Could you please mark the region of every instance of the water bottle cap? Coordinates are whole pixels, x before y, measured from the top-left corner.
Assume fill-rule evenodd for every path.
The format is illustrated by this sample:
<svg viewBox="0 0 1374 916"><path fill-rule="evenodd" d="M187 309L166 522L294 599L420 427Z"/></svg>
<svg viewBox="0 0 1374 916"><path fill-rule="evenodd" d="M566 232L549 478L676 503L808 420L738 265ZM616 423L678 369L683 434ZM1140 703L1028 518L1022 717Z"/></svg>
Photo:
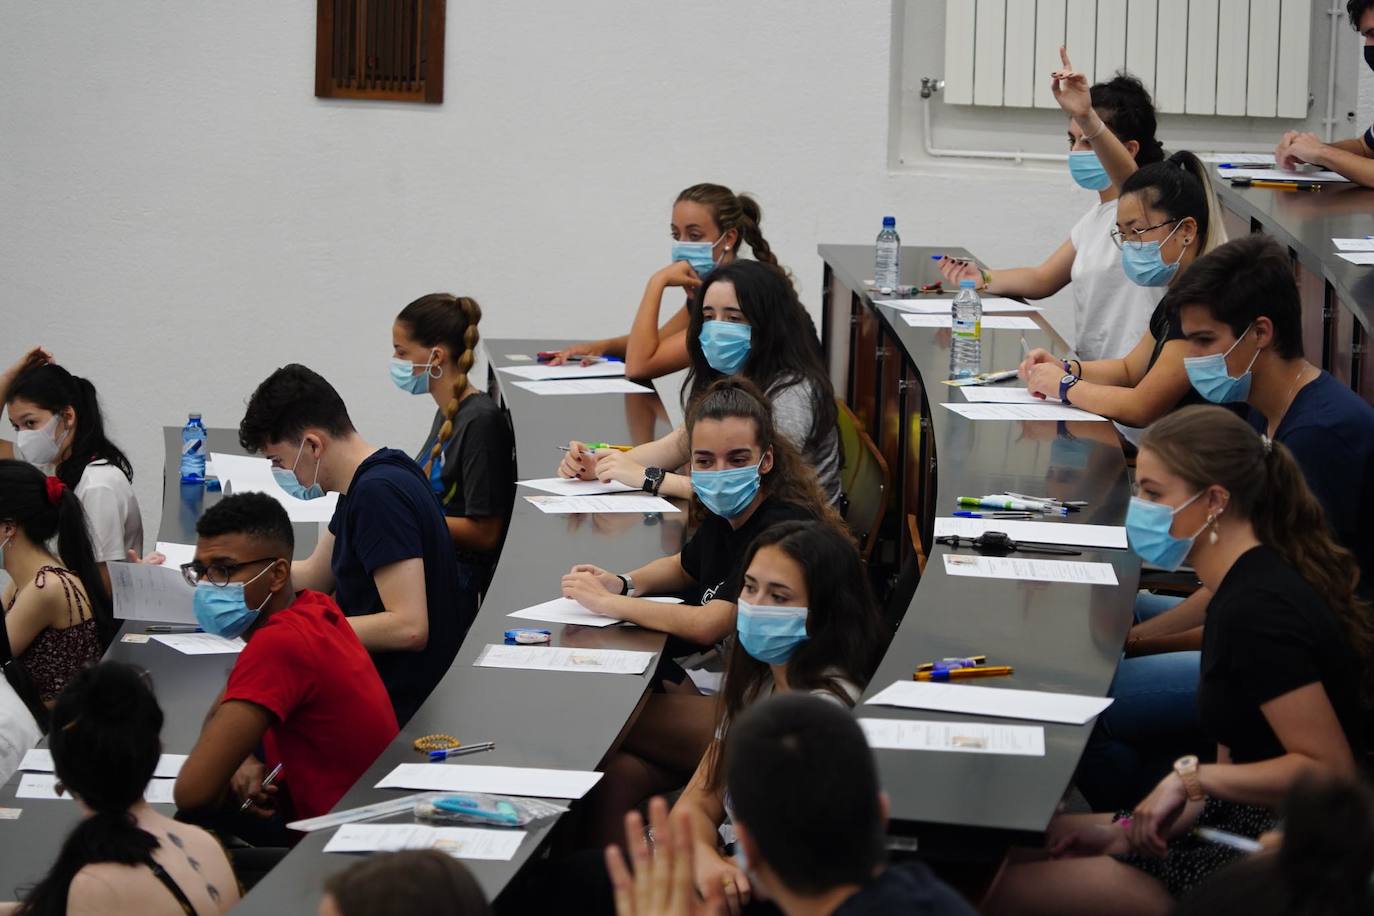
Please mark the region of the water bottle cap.
<svg viewBox="0 0 1374 916"><path fill-rule="evenodd" d="M202 416L200 413L190 413L188 416L188 420L201 420Z"/></svg>
<svg viewBox="0 0 1374 916"><path fill-rule="evenodd" d="M961 289L975 289L976 285L975 280L968 278L961 279L959 284Z"/></svg>
<svg viewBox="0 0 1374 916"><path fill-rule="evenodd" d="M891 216L885 216L883 219L883 228L895 228L895 217Z"/></svg>

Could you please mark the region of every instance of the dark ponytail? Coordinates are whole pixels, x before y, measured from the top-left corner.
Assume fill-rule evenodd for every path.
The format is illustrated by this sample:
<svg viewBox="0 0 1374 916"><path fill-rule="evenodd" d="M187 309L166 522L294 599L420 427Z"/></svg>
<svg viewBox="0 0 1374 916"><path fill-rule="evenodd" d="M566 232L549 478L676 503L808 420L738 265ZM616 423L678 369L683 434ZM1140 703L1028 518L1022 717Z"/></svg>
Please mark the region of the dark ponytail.
<svg viewBox="0 0 1374 916"><path fill-rule="evenodd" d="M17 460L0 460L0 520L14 522L34 545L44 545L56 539L59 559L82 583L101 637L102 647L107 647L116 629L94 554L83 506L71 487L55 478L49 479L33 465Z"/></svg>
<svg viewBox="0 0 1374 916"><path fill-rule="evenodd" d="M1139 147L1135 159L1138 167L1160 162L1163 158L1163 148L1156 136L1157 122L1155 109L1149 92L1138 78L1121 71L1108 81L1093 85L1090 90L1091 106L1121 142L1136 141Z"/></svg>
<svg viewBox="0 0 1374 916"><path fill-rule="evenodd" d="M31 890L17 912L26 916L61 916L66 913L69 888L74 877L88 864L111 863L132 866L153 864L152 852L160 846L156 837L138 827L129 809L141 799L161 755L160 731L164 717L153 693L139 669L115 662L106 662L78 673L59 696L51 714L50 745L57 779L95 813L73 828L47 875Z"/></svg>
<svg viewBox="0 0 1374 916"><path fill-rule="evenodd" d="M1162 161L1139 168L1122 184L1121 195L1141 193L1147 205L1162 212L1171 220L1182 220L1191 216L1198 226L1198 257L1226 243L1226 234L1209 180L1207 166L1190 151L1178 151Z"/></svg>
<svg viewBox="0 0 1374 916"><path fill-rule="evenodd" d="M77 425L71 438L69 456L57 466L56 475L69 487L76 487L89 463L102 459L117 468L132 482L133 472L128 458L106 435L96 390L90 381L73 375L60 365L49 363L22 373L4 395L6 404L20 397L50 412L59 413L69 406L74 410Z"/></svg>

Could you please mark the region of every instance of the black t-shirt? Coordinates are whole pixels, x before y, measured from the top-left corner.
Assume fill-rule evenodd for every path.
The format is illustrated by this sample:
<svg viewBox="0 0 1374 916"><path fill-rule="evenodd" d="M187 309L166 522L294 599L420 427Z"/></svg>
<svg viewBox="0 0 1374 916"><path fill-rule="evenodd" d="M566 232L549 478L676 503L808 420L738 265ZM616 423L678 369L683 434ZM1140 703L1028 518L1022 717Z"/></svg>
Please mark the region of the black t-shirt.
<svg viewBox="0 0 1374 916"><path fill-rule="evenodd" d="M878 877L870 881L833 911L833 916L975 916L976 912L963 898L933 875L924 864L916 861L887 867Z"/></svg>
<svg viewBox="0 0 1374 916"><path fill-rule="evenodd" d="M1172 312L1171 293L1166 292L1154 311L1149 322L1149 330L1155 342L1147 368L1147 373L1158 360L1166 343L1172 341L1185 339L1180 322ZM1190 384L1187 391L1177 404L1174 409L1196 404L1209 404Z"/></svg>
<svg viewBox="0 0 1374 916"><path fill-rule="evenodd" d="M816 517L809 509L769 497L764 499L749 519L736 531L726 519L709 512L698 529L683 547L680 556L681 566L698 583L694 603L701 606L716 598L733 602L737 599L743 572L740 567L748 547L759 533L779 522L793 520L811 520Z"/></svg>
<svg viewBox="0 0 1374 916"><path fill-rule="evenodd" d="M373 576L378 569L416 557L423 561L428 613L428 638L426 648L418 652L393 651L372 653L374 662L391 699L399 723L404 725L447 671L476 613L475 593L459 590L457 561L442 512L419 468L409 456L394 449L380 449L359 465L346 494L341 494L328 530L336 537L330 565L336 581L335 600L348 617L378 613L384 610Z"/></svg>
<svg viewBox="0 0 1374 916"><path fill-rule="evenodd" d="M1263 704L1314 682L1321 682L1358 760L1365 746L1359 694L1361 663L1348 643L1342 623L1311 586L1270 547L1260 545L1243 554L1232 567L1211 600L1204 629L1198 702L1205 730L1229 750L1234 764L1264 761L1286 753L1260 709Z"/></svg>
<svg viewBox="0 0 1374 916"><path fill-rule="evenodd" d="M453 422L453 434L445 443L441 454L430 468L430 484L447 516L479 518L497 516L507 523L511 514L515 484L514 442L510 426L504 413L487 394L479 392L468 397L460 403ZM443 411L438 411L424 445L416 457L416 462L422 469L427 462L444 419Z"/></svg>

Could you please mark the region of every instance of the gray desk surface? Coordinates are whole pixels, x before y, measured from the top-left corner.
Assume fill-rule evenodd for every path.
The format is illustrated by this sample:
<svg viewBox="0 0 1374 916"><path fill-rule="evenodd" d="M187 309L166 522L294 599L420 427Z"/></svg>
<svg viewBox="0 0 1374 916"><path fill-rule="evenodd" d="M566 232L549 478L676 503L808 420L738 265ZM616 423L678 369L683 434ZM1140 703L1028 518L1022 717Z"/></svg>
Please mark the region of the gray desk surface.
<svg viewBox="0 0 1374 916"><path fill-rule="evenodd" d="M936 546L905 617L865 695L869 697L897 680L909 680L917 664L934 659L986 653L991 664L1011 664L1016 675L979 683L986 686L1106 695L1130 622L1139 571L1138 560L1128 551L1089 551L1066 559L1112 563L1120 585L1109 587L945 576L942 557L951 548ZM1124 458L1109 422L1073 422L1064 432L1056 422L970 421L938 405L964 400L957 390L939 383L949 374L948 332L907 326L894 309L872 304L920 375L930 406L938 480L938 516L952 513L956 496L1012 491L1090 501L1086 511L1070 516L1069 523L1123 525L1129 494ZM1091 727L1045 724L1045 757L877 751L880 775L891 802L893 821L916 831L931 825L983 828L1021 833L1043 831L1070 780ZM863 295L862 281L872 270L870 246L820 246L820 254L840 282ZM983 330L984 369L1014 368L1020 361L1020 330ZM939 276L929 256L943 249L903 248L904 283L930 283ZM967 717L862 704L857 711L861 716L921 720L953 720ZM1030 346L1049 344L1046 331L1025 331Z"/></svg>
<svg viewBox="0 0 1374 916"><path fill-rule="evenodd" d="M1322 275L1369 334L1374 334L1374 275L1369 267L1352 264L1338 257L1332 238L1361 238L1374 234L1374 191L1350 184L1329 184L1319 192L1287 192L1269 188L1233 187L1213 174L1213 185L1223 205L1246 218L1259 221L1268 233L1293 250L1307 269Z"/></svg>

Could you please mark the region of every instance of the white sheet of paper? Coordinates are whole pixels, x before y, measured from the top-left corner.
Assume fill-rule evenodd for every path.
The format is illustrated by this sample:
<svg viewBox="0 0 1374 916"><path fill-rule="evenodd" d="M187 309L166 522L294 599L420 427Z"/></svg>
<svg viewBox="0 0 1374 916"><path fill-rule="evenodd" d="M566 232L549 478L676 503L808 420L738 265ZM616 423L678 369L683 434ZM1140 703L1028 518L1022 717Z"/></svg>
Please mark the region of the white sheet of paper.
<svg viewBox="0 0 1374 916"><path fill-rule="evenodd" d="M347 824L340 827L325 845L323 852L330 853L382 852L417 849L434 849L460 859L508 861L514 857L527 833L523 830L468 827L437 827L421 824Z"/></svg>
<svg viewBox="0 0 1374 916"><path fill-rule="evenodd" d="M193 604L194 589L184 580L179 568L168 565L159 566L113 560L107 566L111 584L113 616L118 619L197 625Z"/></svg>
<svg viewBox="0 0 1374 916"><path fill-rule="evenodd" d="M1113 566L1107 563L1069 561L1023 557L997 557L946 553L944 557L946 575L968 576L989 578L1115 586L1119 584Z"/></svg>
<svg viewBox="0 0 1374 916"><path fill-rule="evenodd" d="M515 381L513 385L539 395L567 395L652 393L653 389L635 383L623 378L610 378L608 379L569 379L542 381Z"/></svg>
<svg viewBox="0 0 1374 916"><path fill-rule="evenodd" d="M537 645L504 645L488 644L473 663L476 667L623 674L642 674L652 662L657 653L624 650L560 647Z"/></svg>
<svg viewBox="0 0 1374 916"><path fill-rule="evenodd" d="M985 315L980 323L983 329L1025 329L1036 330L1039 326L1031 319L1022 315ZM947 328L952 327L952 317L941 314L927 313L907 313L902 316L905 323L912 327Z"/></svg>
<svg viewBox="0 0 1374 916"><path fill-rule="evenodd" d="M1044 726L995 725L987 723L859 718L859 723L871 748L1004 755L1045 756Z"/></svg>
<svg viewBox="0 0 1374 916"><path fill-rule="evenodd" d="M286 508L289 518L294 522L329 522L333 516L338 497L338 493L327 493L322 497L312 500L299 500L289 495L278 486L273 476L270 461L264 458L211 452L211 457L219 471L219 478L226 486L226 490L233 493L260 492L270 495ZM310 466L309 462L300 469L307 479L311 479Z"/></svg>
<svg viewBox="0 0 1374 916"><path fill-rule="evenodd" d="M1091 720L1113 703L1112 698L1040 691L984 687L961 684L912 681L897 681L865 702L869 705L884 705L956 713L1083 725Z"/></svg>
<svg viewBox="0 0 1374 916"><path fill-rule="evenodd" d="M56 769L49 749L35 748L27 751L21 761L18 769L22 771L51 773ZM158 778L176 779L188 755L171 754L162 754L153 775Z"/></svg>
<svg viewBox="0 0 1374 916"><path fill-rule="evenodd" d="M963 393L967 401L977 403L1028 404L1043 405L1045 400L1034 396L1028 388L1011 386L1004 384L977 386L962 386L958 389Z"/></svg>
<svg viewBox="0 0 1374 916"><path fill-rule="evenodd" d="M1215 164L1226 163L1242 167L1248 165L1254 165L1275 164L1275 156L1271 153L1232 153L1221 152L1204 154L1199 156L1202 161Z"/></svg>
<svg viewBox="0 0 1374 916"><path fill-rule="evenodd" d="M16 791L16 797L21 798L60 800L73 800L70 793L58 794L55 789L57 778L54 773L45 773L29 772L22 775ZM174 804L173 791L176 779L167 778L153 778L144 791L145 800L153 804Z"/></svg>
<svg viewBox="0 0 1374 916"><path fill-rule="evenodd" d="M989 530L1005 532L1013 540L1099 548L1126 549L1128 545L1124 527L1083 524L1076 523L945 517L936 517L934 531L936 537L955 535L966 538L974 538Z"/></svg>
<svg viewBox="0 0 1374 916"><path fill-rule="evenodd" d="M402 763L376 784L376 788L395 788L447 792L474 792L563 799L581 799L602 777L600 772L502 766L485 766L461 764Z"/></svg>
<svg viewBox="0 0 1374 916"><path fill-rule="evenodd" d="M153 634L152 639L186 655L236 654L241 652L246 645L241 638L231 640L207 633L183 633L179 634Z"/></svg>
<svg viewBox="0 0 1374 916"><path fill-rule="evenodd" d="M157 541L155 551L164 555L163 567L170 567L179 570L182 565L192 562L195 556L196 545Z"/></svg>
<svg viewBox="0 0 1374 916"><path fill-rule="evenodd" d="M661 496L613 494L604 496L525 496L526 500L547 514L610 513L674 513L680 511Z"/></svg>
<svg viewBox="0 0 1374 916"><path fill-rule="evenodd" d="M561 624L567 624L598 627L604 627L623 622L618 618L604 616L588 610L571 598L556 598L552 600L506 615L513 618L524 619ZM674 597L654 597L645 599L665 603L681 603L681 599Z"/></svg>
<svg viewBox="0 0 1374 916"><path fill-rule="evenodd" d="M606 483L594 480L589 481L557 477L519 481L518 484L533 489L559 496L576 496L599 495L628 492L642 492L642 490L613 480Z"/></svg>
<svg viewBox="0 0 1374 916"><path fill-rule="evenodd" d="M1106 418L1062 403L1041 401L1033 404L1013 403L984 403L966 404L943 402L944 407L970 420L998 420L1101 421L1105 422Z"/></svg>
<svg viewBox="0 0 1374 916"><path fill-rule="evenodd" d="M1356 265L1367 266L1374 265L1374 252L1355 252L1353 253L1338 253L1338 257Z"/></svg>
<svg viewBox="0 0 1374 916"><path fill-rule="evenodd" d="M1254 180L1322 182L1348 182L1349 179L1333 171L1325 170L1289 170L1275 167L1266 169L1262 168L1244 168L1226 169L1218 168L1219 175L1224 179L1248 178Z"/></svg>
<svg viewBox="0 0 1374 916"><path fill-rule="evenodd" d="M911 299L892 299L874 300L877 304L891 306L901 311L934 314L948 314L952 312L953 296L944 297L926 297ZM983 297L981 301L984 314L999 313L1025 313L1043 311L1042 307L1000 297Z"/></svg>
<svg viewBox="0 0 1374 916"><path fill-rule="evenodd" d="M1338 250L1342 251L1369 252L1374 252L1374 238L1333 238L1332 241Z"/></svg>
<svg viewBox="0 0 1374 916"><path fill-rule="evenodd" d="M618 377L623 377L625 373L624 363L616 361L600 361L587 366L583 366L575 362L558 366L540 365L536 366L502 367L497 370L517 377L532 381Z"/></svg>

